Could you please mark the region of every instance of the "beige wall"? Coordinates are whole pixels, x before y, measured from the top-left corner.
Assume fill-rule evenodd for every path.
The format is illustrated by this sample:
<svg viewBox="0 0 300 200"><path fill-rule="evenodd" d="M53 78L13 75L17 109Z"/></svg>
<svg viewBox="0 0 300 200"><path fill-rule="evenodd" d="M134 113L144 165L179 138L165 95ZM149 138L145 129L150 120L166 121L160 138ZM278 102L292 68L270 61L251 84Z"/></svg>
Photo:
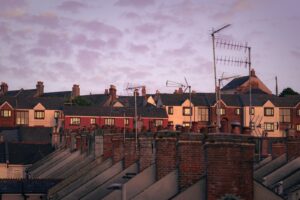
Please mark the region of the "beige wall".
<svg viewBox="0 0 300 200"><path fill-rule="evenodd" d="M174 128L177 125L183 125L183 122L189 122L190 120L190 116L184 116L183 113L183 107L189 107L190 105L190 101L188 99L180 106L166 106L166 111L168 115L168 118L169 122L172 121L174 125ZM191 103L192 111L192 122L194 119L195 112L194 108L194 105L192 104ZM173 114L171 115L168 113L168 109L169 107L173 107Z"/></svg>
<svg viewBox="0 0 300 200"><path fill-rule="evenodd" d="M1 179L10 178L18 179L21 178L25 178L26 174L25 175L25 170L27 166L25 165L21 165L3 164L4 163L0 164L0 177Z"/></svg>
<svg viewBox="0 0 300 200"><path fill-rule="evenodd" d="M54 117L55 116L55 112L59 110L46 110L44 106L42 104L38 104L32 109L28 110L29 112L29 126L39 126L50 127L54 127L56 125L56 121ZM45 111L45 118L43 119L35 119L34 114L36 110L41 110ZM61 112L60 110L59 112Z"/></svg>
<svg viewBox="0 0 300 200"><path fill-rule="evenodd" d="M254 115L252 115L252 120L256 125L261 124L261 128L257 128L256 131L254 131L252 132L254 136L261 136L261 135L264 130L264 123L274 123L274 127L275 127L275 123L279 124L279 108L274 106L271 101L267 101L264 105L259 107L260 106L253 107L254 109ZM249 113L249 106L247 106L243 108L244 110L244 126L247 127L249 126L249 120L250 122ZM279 126L278 129L277 129L273 131L272 132L268 131L268 137L280 137L283 135L282 134L279 130ZM264 109L268 107L274 109L274 116L264 116Z"/></svg>

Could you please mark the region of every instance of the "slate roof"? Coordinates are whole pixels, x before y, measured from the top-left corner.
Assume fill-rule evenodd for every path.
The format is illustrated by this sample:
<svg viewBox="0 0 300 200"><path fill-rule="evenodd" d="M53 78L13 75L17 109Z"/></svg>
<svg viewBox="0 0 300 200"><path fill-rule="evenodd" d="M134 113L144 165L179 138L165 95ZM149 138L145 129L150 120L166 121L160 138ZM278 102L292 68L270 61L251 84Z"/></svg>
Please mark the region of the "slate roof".
<svg viewBox="0 0 300 200"><path fill-rule="evenodd" d="M221 89L222 90L228 90L235 89L244 83L249 79L249 76L245 76L237 78L236 78L232 80Z"/></svg>
<svg viewBox="0 0 300 200"><path fill-rule="evenodd" d="M98 106L102 106L106 103L110 96L106 94L93 94L89 95L83 95L79 97L83 99L84 99L89 102L93 105Z"/></svg>
<svg viewBox="0 0 300 200"><path fill-rule="evenodd" d="M27 98L28 97L34 97L34 95L36 95L37 90L35 89L19 89L21 90L17 90L7 91L4 96L13 97Z"/></svg>
<svg viewBox="0 0 300 200"><path fill-rule="evenodd" d="M187 99L189 99L189 94L186 93L182 94L172 94L162 93L160 94L160 98L161 100L163 105L168 106L179 106Z"/></svg>
<svg viewBox="0 0 300 200"><path fill-rule="evenodd" d="M104 107L84 106L66 106L65 105L64 110L65 115L74 116L106 116L119 117L123 117L125 112L126 117L134 117L135 108L133 107ZM153 106L149 107L138 107L137 110L138 115L142 117L165 118L167 118L167 115L165 109L161 108L157 108Z"/></svg>
<svg viewBox="0 0 300 200"><path fill-rule="evenodd" d="M10 164L23 164L25 165L34 163L41 159L50 153L54 150L51 144L34 144L14 143L7 143L8 147L8 159ZM0 144L0 159L1 163L6 163L7 156L6 158L7 154L4 141Z"/></svg>
<svg viewBox="0 0 300 200"><path fill-rule="evenodd" d="M19 194L23 193L30 194L47 194L48 190L55 185L61 181L62 180L56 179L0 179L0 193L3 194Z"/></svg>
<svg viewBox="0 0 300 200"><path fill-rule="evenodd" d="M272 100L273 103L278 107L293 107L297 106L298 103L300 103L300 95L294 95L294 96L278 97L274 97Z"/></svg>
<svg viewBox="0 0 300 200"><path fill-rule="evenodd" d="M61 91L59 92L49 92L45 93L40 97L58 97L68 99L71 97L72 93L71 91Z"/></svg>
<svg viewBox="0 0 300 200"><path fill-rule="evenodd" d="M135 105L135 97L133 96L119 96L117 100L123 104L124 106L129 107L134 107ZM138 107L146 105L146 100L144 96L137 96L136 98L136 102Z"/></svg>
<svg viewBox="0 0 300 200"><path fill-rule="evenodd" d="M251 101L252 106L263 106L269 99L273 104L273 100L275 96L274 95L258 94L252 94L252 103ZM242 103L243 106L249 106L250 104L250 99L249 95L247 95L241 94L240 96Z"/></svg>

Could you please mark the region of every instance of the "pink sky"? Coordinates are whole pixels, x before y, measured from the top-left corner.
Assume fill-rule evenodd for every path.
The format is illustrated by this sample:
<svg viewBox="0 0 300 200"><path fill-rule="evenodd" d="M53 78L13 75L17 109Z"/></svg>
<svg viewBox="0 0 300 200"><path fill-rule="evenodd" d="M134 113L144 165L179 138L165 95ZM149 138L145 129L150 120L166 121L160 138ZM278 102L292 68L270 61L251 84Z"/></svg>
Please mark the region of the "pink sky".
<svg viewBox="0 0 300 200"><path fill-rule="evenodd" d="M233 25L222 32L217 36L223 38L250 44L252 51L252 62L257 74L273 92L275 87L274 77L278 76L280 92L284 87L291 87L300 92L300 85L298 84L300 56L300 25L300 14L298 10L300 2L296 0L233 0L229 1L219 0L170 0L160 1L156 0L72 1L53 0L49 1L31 0L0 0L0 81L8 83L9 89L34 88L37 81L44 81L45 91L57 91L70 90L73 84L80 84L81 94L96 93L101 93L112 84L116 85L119 94L127 94L125 88L128 83L136 85L146 85L148 92L153 94L157 89L163 92L171 92L175 88L167 88L165 84L167 80L183 82L185 76L196 92L212 92L214 88L212 57L212 44L210 34L212 28L217 28L229 23ZM218 64L217 68L218 76L246 75L248 70L242 67ZM240 52L238 56L246 56Z"/></svg>

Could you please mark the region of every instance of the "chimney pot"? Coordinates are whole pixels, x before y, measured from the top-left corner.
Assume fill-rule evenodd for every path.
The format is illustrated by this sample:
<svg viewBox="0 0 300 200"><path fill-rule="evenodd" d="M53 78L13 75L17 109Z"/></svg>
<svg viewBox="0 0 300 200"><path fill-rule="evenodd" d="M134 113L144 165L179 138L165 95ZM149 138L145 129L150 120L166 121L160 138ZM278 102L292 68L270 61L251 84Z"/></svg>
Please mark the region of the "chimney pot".
<svg viewBox="0 0 300 200"><path fill-rule="evenodd" d="M142 88L142 96L146 96L146 87L144 85Z"/></svg>
<svg viewBox="0 0 300 200"><path fill-rule="evenodd" d="M1 94L5 95L8 91L8 87L7 83L3 82L1 84L0 90L0 94Z"/></svg>
<svg viewBox="0 0 300 200"><path fill-rule="evenodd" d="M117 93L115 92L117 92L116 87L117 86L111 85L110 85L109 94L111 97L111 101L114 102L117 98Z"/></svg>
<svg viewBox="0 0 300 200"><path fill-rule="evenodd" d="M80 89L79 85L75 84L74 84L72 88L72 98L74 98L80 96Z"/></svg>
<svg viewBox="0 0 300 200"><path fill-rule="evenodd" d="M254 69L252 69L250 73L251 77L256 77L256 74Z"/></svg>

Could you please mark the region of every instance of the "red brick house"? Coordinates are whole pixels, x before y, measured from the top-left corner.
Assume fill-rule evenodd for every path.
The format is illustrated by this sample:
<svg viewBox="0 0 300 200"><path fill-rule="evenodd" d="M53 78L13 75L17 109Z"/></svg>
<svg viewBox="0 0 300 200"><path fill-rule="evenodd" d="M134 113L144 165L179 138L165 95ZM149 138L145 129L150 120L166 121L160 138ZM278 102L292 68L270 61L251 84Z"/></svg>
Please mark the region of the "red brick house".
<svg viewBox="0 0 300 200"><path fill-rule="evenodd" d="M64 113L64 126L65 130L74 130L82 128L92 128L96 126L101 127L114 127L122 129L124 127L130 130L134 129L134 108L130 107L105 107L83 106L65 106L63 111ZM147 130L154 126L159 127L167 127L168 122L168 118L166 113L164 109L153 107L138 107L137 112L139 121L138 124L138 128Z"/></svg>

